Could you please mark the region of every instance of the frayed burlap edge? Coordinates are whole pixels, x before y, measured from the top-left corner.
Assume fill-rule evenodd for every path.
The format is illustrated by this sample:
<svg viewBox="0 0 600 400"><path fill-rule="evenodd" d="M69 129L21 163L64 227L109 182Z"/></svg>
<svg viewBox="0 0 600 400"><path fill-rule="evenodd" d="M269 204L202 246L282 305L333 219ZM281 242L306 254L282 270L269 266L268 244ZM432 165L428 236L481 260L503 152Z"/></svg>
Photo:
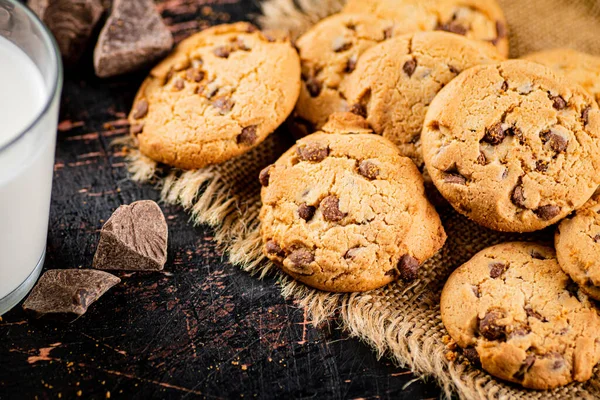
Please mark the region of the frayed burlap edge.
<svg viewBox="0 0 600 400"><path fill-rule="evenodd" d="M464 399L497 398L539 399L546 398L600 398L600 381L597 376L583 384L574 384L550 391L530 391L496 380L486 373L469 365L447 343L447 338L439 313L440 292L447 277L454 269L480 250L492 244L512 240L551 241L551 231L533 235L505 235L488 231L471 223L450 210L442 210L441 215L450 239L442 251L422 267L420 280L407 287L398 282L368 293L334 294L317 291L294 281L282 274L262 255L258 216L260 204L259 187L256 178L260 169L276 160L291 143L285 133L277 132L248 154L224 164L196 171L181 171L166 168L143 156L133 146L128 157L128 167L133 181L155 183L161 189L161 198L165 203L181 205L190 212L193 224L210 224L215 230L215 239L228 254L230 261L250 273L263 277L270 272L276 274L284 296L297 298L300 305L306 308L314 326L336 317L343 329L371 346L380 357L389 357L399 365L411 368L415 373L434 378L448 398L455 393ZM269 0L263 3L263 15L258 20L264 28L289 30L295 38L316 21L341 9L343 0ZM523 40L531 36L531 31L524 29L520 37L517 28L517 34L510 38L513 48L518 48L517 54L536 49L540 42L528 43ZM501 0L503 7L512 2L514 6L506 10L509 21L517 21L521 16L517 8L529 11L538 0L524 3L517 0ZM573 46L588 51L595 45L587 36L584 41ZM581 0L577 6L581 8L591 0ZM555 9L558 0L548 0ZM557 41L550 33L547 40Z"/></svg>

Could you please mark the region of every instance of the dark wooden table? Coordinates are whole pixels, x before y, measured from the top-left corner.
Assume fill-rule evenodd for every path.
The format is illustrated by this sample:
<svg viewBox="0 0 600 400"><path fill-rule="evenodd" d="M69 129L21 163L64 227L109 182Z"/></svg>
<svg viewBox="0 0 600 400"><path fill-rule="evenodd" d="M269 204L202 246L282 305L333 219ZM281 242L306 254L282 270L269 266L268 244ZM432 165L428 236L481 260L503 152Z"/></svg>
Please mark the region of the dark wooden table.
<svg viewBox="0 0 600 400"><path fill-rule="evenodd" d="M310 324L304 310L282 297L272 277L259 281L226 262L215 246L210 229L188 225L188 216L180 207L163 206L170 229L169 260L163 273L121 273L122 282L94 304L82 318L69 325L30 320L19 306L2 317L0 324L0 399L113 398L335 398L433 398L440 395L435 383L419 381L409 372L394 366L386 359L379 360L367 346L347 336L333 321L317 329ZM46 268L90 268L101 225L117 206L142 199L157 199L158 193L152 186L135 184L128 180L122 151L109 146L113 139L127 132L125 116L144 73L107 80L95 79L91 66L91 54L87 54L78 70L66 71L56 160ZM163 15L173 28L177 39L210 24L251 18L260 11L256 2L234 0L172 1L158 3Z"/></svg>

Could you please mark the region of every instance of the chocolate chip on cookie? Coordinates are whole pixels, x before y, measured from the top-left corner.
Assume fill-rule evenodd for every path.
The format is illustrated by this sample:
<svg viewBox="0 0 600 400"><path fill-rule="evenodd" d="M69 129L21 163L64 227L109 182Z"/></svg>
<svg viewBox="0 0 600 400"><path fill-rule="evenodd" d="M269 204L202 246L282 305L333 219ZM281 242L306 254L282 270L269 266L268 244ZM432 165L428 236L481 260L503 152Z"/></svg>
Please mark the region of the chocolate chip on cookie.
<svg viewBox="0 0 600 400"><path fill-rule="evenodd" d="M256 142L257 138L257 127L256 125L252 125L250 126L244 127L241 132L237 137L237 143L240 144L249 146L254 144Z"/></svg>
<svg viewBox="0 0 600 400"><path fill-rule="evenodd" d="M259 181L261 184L261 186L265 187L269 185L270 176L271 170L273 166L269 165L262 170L261 171L259 175Z"/></svg>
<svg viewBox="0 0 600 400"><path fill-rule="evenodd" d="M419 261L413 257L405 253L400 259L398 266L398 270L400 274L401 279L405 281L411 281L415 280L418 276Z"/></svg>
<svg viewBox="0 0 600 400"><path fill-rule="evenodd" d="M270 240L266 242L265 247L267 254L273 255L279 257L285 257L285 253L282 249L275 241L271 240Z"/></svg>
<svg viewBox="0 0 600 400"><path fill-rule="evenodd" d="M364 160L359 163L358 170L359 174L370 180L376 180L380 173L380 168L373 162L368 160Z"/></svg>
<svg viewBox="0 0 600 400"><path fill-rule="evenodd" d="M347 215L340 211L339 206L339 199L336 195L331 195L326 197L321 201L320 206L321 211L325 220L331 222L337 222L341 220Z"/></svg>
<svg viewBox="0 0 600 400"><path fill-rule="evenodd" d="M317 142L307 142L302 144L297 147L297 153L299 157L302 161L319 162L325 159L329 154L329 148Z"/></svg>
<svg viewBox="0 0 600 400"><path fill-rule="evenodd" d="M306 221L308 221L312 219L316 211L316 207L307 205L305 202L298 207L298 211L299 217L305 220Z"/></svg>
<svg viewBox="0 0 600 400"><path fill-rule="evenodd" d="M149 109L149 105L147 101L148 100L142 99L136 104L132 117L133 116L134 119L140 119L145 117L148 113Z"/></svg>

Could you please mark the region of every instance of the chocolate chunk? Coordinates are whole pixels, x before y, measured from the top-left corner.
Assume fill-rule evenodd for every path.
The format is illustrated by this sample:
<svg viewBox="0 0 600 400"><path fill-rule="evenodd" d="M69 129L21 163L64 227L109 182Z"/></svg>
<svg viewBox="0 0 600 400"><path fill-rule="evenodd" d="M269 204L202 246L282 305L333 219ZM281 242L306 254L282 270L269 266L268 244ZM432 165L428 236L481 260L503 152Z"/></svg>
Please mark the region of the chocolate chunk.
<svg viewBox="0 0 600 400"><path fill-rule="evenodd" d="M306 83L306 87L311 97L318 97L320 94L322 90L322 83L315 78L311 77L307 79Z"/></svg>
<svg viewBox="0 0 600 400"><path fill-rule="evenodd" d="M301 248L293 251L288 257L291 263L290 270L301 275L312 275L313 271L309 264L314 262L315 258L314 253L307 249Z"/></svg>
<svg viewBox="0 0 600 400"><path fill-rule="evenodd" d="M484 153L482 152L481 151L477 159L477 163L480 165L487 165L487 159Z"/></svg>
<svg viewBox="0 0 600 400"><path fill-rule="evenodd" d="M450 21L449 23L443 24L437 26L436 30L440 30L461 35L466 35L468 29L459 23L454 21Z"/></svg>
<svg viewBox="0 0 600 400"><path fill-rule="evenodd" d="M133 124L130 129L130 133L135 136L141 133L142 133L144 126L143 124Z"/></svg>
<svg viewBox="0 0 600 400"><path fill-rule="evenodd" d="M480 288L478 285L474 286L476 285L472 286L472 290L474 294L477 298L479 298L481 297L481 293Z"/></svg>
<svg viewBox="0 0 600 400"><path fill-rule="evenodd" d="M142 99L136 104L134 113L133 114L133 118L135 119L139 119L144 118L147 114L149 110L149 105L147 101L148 100Z"/></svg>
<svg viewBox="0 0 600 400"><path fill-rule="evenodd" d="M507 33L506 27L504 23L501 21L496 21L496 26L497 38L502 38L506 37Z"/></svg>
<svg viewBox="0 0 600 400"><path fill-rule="evenodd" d="M364 118L367 118L367 109L365 105L356 103L358 104L351 105L350 112L356 115L360 116Z"/></svg>
<svg viewBox="0 0 600 400"><path fill-rule="evenodd" d="M486 129L485 134L483 140L484 141L490 144L495 145L502 143L506 136L504 129L502 128L502 124L503 123L499 122Z"/></svg>
<svg viewBox="0 0 600 400"><path fill-rule="evenodd" d="M257 138L257 125L252 125L246 127L242 129L241 133L238 135L236 140L237 144L246 145L252 145L256 142Z"/></svg>
<svg viewBox="0 0 600 400"><path fill-rule="evenodd" d="M181 79L177 79L173 85L175 90L180 91L184 89L185 85L183 80Z"/></svg>
<svg viewBox="0 0 600 400"><path fill-rule="evenodd" d="M167 257L168 228L163 214L159 206L153 201L145 200L122 206L117 209L103 227L100 234L100 241L93 262L94 268L109 270L163 270Z"/></svg>
<svg viewBox="0 0 600 400"><path fill-rule="evenodd" d="M37 317L50 316L68 320L76 319L85 313L90 305L100 298L109 289L120 282L120 279L108 273L102 271L71 269L57 269L46 271L42 276L23 305L23 310L34 313Z"/></svg>
<svg viewBox="0 0 600 400"><path fill-rule="evenodd" d="M337 37L333 42L333 43L332 47L334 52L343 52L349 50L352 46L352 42L348 41L345 38L341 37Z"/></svg>
<svg viewBox="0 0 600 400"><path fill-rule="evenodd" d="M507 91L509 87L508 82L506 81L504 81L501 88L503 91Z"/></svg>
<svg viewBox="0 0 600 400"><path fill-rule="evenodd" d="M346 22L345 27L348 29L352 31L356 31L356 25L354 23L350 22L348 23L347 24Z"/></svg>
<svg viewBox="0 0 600 400"><path fill-rule="evenodd" d="M312 219L316 211L316 207L307 205L305 202L298 207L298 211L299 217L305 220L306 221L308 221Z"/></svg>
<svg viewBox="0 0 600 400"><path fill-rule="evenodd" d="M478 366L476 365L480 365L480 359L478 353L475 348L466 348L462 350L462 352L463 356L473 365Z"/></svg>
<svg viewBox="0 0 600 400"><path fill-rule="evenodd" d="M511 198L512 203L519 207L523 208L527 208L525 204L524 188L523 187L521 183L519 181L519 183L515 188L512 193Z"/></svg>
<svg viewBox="0 0 600 400"><path fill-rule="evenodd" d="M544 322L547 322L547 320L540 314L532 309L531 306L526 306L524 309L528 317L536 318L537 319Z"/></svg>
<svg viewBox="0 0 600 400"><path fill-rule="evenodd" d="M220 115L225 115L230 112L233 108L235 104L236 103L229 98L220 97L213 101L212 106L220 110L219 111Z"/></svg>
<svg viewBox="0 0 600 400"><path fill-rule="evenodd" d="M347 215L340 211L339 206L339 201L338 197L334 195L331 195L326 197L321 201L320 206L321 211L323 215L325 221L333 222L337 222L343 219Z"/></svg>
<svg viewBox="0 0 600 400"><path fill-rule="evenodd" d="M196 68L191 68L186 71L186 76L187 80L195 82L200 82L204 79L205 75L205 74L202 70L194 69Z"/></svg>
<svg viewBox="0 0 600 400"><path fill-rule="evenodd" d="M557 110L561 110L566 108L567 107L567 103L562 96L555 96L549 95L550 100L553 102L553 108L555 108Z"/></svg>
<svg viewBox="0 0 600 400"><path fill-rule="evenodd" d="M593 240L595 241L593 242L600 243L600 234L599 234L595 236Z"/></svg>
<svg viewBox="0 0 600 400"><path fill-rule="evenodd" d="M519 369L513 376L517 380L521 381L524 379L525 375L530 369L533 365L536 359L534 355L528 355L524 361L523 362Z"/></svg>
<svg viewBox="0 0 600 400"><path fill-rule="evenodd" d="M325 159L329 154L329 149L327 146L317 142L306 142L298 145L297 149L297 153L299 157L302 161L319 162Z"/></svg>
<svg viewBox="0 0 600 400"><path fill-rule="evenodd" d="M589 121L589 113L591 110L591 106L587 106L582 112L581 116L585 126L586 125L587 125Z"/></svg>
<svg viewBox="0 0 600 400"><path fill-rule="evenodd" d="M417 62L415 59L411 59L411 60L406 61L403 66L403 70L410 78L413 75L417 67Z"/></svg>
<svg viewBox="0 0 600 400"><path fill-rule="evenodd" d="M546 221L552 220L554 218L558 215L559 215L561 211L560 207L559 207L555 205L546 205L540 207L533 212L540 218Z"/></svg>
<svg viewBox="0 0 600 400"><path fill-rule="evenodd" d="M499 324L499 320L505 318L505 314L503 310L497 309L492 309L480 320L479 325L479 331L486 339L491 340L499 340L504 338L506 333L506 327Z"/></svg>
<svg viewBox="0 0 600 400"><path fill-rule="evenodd" d="M548 162L547 162L539 160L536 163L536 171L541 172L546 172L548 169Z"/></svg>
<svg viewBox="0 0 600 400"><path fill-rule="evenodd" d="M554 360L551 366L552 370L558 370L564 367L565 366L565 362L564 357L563 355L557 352L552 352L545 355L544 358L554 358Z"/></svg>
<svg viewBox="0 0 600 400"><path fill-rule="evenodd" d="M218 57L221 58L227 58L229 57L231 53L230 49L226 46L218 46L213 50L213 54Z"/></svg>
<svg viewBox="0 0 600 400"><path fill-rule="evenodd" d="M414 280L418 277L419 261L415 258L405 253L400 259L398 263L398 270L400 273L400 278L406 282L409 282Z"/></svg>
<svg viewBox="0 0 600 400"><path fill-rule="evenodd" d="M466 185L466 178L458 173L446 173L444 177L444 183L462 185Z"/></svg>
<svg viewBox="0 0 600 400"><path fill-rule="evenodd" d="M368 160L364 160L360 162L358 169L359 174L368 179L372 180L376 179L379 175L380 173L380 169L375 163Z"/></svg>
<svg viewBox="0 0 600 400"><path fill-rule="evenodd" d="M160 15L156 9L152 0L114 0L111 14L100 34L94 53L94 63L96 75L100 77L108 77L126 73L137 70L150 64L161 58L170 51L173 44L173 38L171 32L162 20Z"/></svg>
<svg viewBox="0 0 600 400"><path fill-rule="evenodd" d="M498 278L499 277L508 269L509 265L505 263L493 263L489 265L490 271L490 277L494 279Z"/></svg>
<svg viewBox="0 0 600 400"><path fill-rule="evenodd" d="M344 72L349 73L353 72L355 70L357 62L356 57L353 56L348 59Z"/></svg>
<svg viewBox="0 0 600 400"><path fill-rule="evenodd" d="M269 165L260 171L259 177L259 181L263 187L267 187L269 185L270 175L271 170L273 167L273 165Z"/></svg>
<svg viewBox="0 0 600 400"><path fill-rule="evenodd" d="M552 150L558 153L562 152L566 150L568 146L568 140L561 135L557 133L552 130L540 133L540 137L543 143L548 143Z"/></svg>
<svg viewBox="0 0 600 400"><path fill-rule="evenodd" d="M61 53L63 59L67 65L72 66L79 60L87 45L95 27L103 14L104 9L100 0L29 0L28 5L35 12L51 31L55 38Z"/></svg>
<svg viewBox="0 0 600 400"><path fill-rule="evenodd" d="M282 249L275 241L271 240L269 240L265 245L265 249L266 253L270 255L274 255L280 257L285 257L285 253Z"/></svg>

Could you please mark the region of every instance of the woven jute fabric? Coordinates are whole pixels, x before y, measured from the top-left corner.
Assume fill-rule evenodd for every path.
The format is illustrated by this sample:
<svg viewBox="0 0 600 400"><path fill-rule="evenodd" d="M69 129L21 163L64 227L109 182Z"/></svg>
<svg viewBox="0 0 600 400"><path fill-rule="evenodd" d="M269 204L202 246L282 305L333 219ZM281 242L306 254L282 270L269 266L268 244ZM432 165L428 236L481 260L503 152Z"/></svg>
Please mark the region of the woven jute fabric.
<svg viewBox="0 0 600 400"><path fill-rule="evenodd" d="M447 346L447 334L442 324L439 309L440 293L450 273L480 250L493 244L516 240L534 241L552 244L552 229L528 235L503 234L482 228L447 208L438 209L449 237L444 248L421 268L419 280L407 287L402 283L395 283L371 292L350 294L332 294L311 289L284 276L262 255L259 229L260 189L257 178L259 171L277 159L293 142L285 129L281 129L252 151L225 164L196 171L169 170L156 164L133 148L129 160L129 169L133 180L159 183L164 202L181 205L191 213L193 222L214 226L216 239L229 256L230 261L247 271L262 276L271 271L278 275L283 295L295 297L307 311L315 325L335 318L350 334L361 339L373 348L379 356L387 357L423 376L435 379L449 398L454 394L466 399L496 398L503 399L600 398L600 376L597 369L594 378L584 384L574 384L550 391L525 390L498 380L481 370L473 367ZM551 47L565 46L600 55L600 2L595 0L500 0L509 22L512 57ZM263 16L258 19L263 27L289 30L295 36L320 19L339 10L344 4L339 0L267 0L263 5Z"/></svg>

